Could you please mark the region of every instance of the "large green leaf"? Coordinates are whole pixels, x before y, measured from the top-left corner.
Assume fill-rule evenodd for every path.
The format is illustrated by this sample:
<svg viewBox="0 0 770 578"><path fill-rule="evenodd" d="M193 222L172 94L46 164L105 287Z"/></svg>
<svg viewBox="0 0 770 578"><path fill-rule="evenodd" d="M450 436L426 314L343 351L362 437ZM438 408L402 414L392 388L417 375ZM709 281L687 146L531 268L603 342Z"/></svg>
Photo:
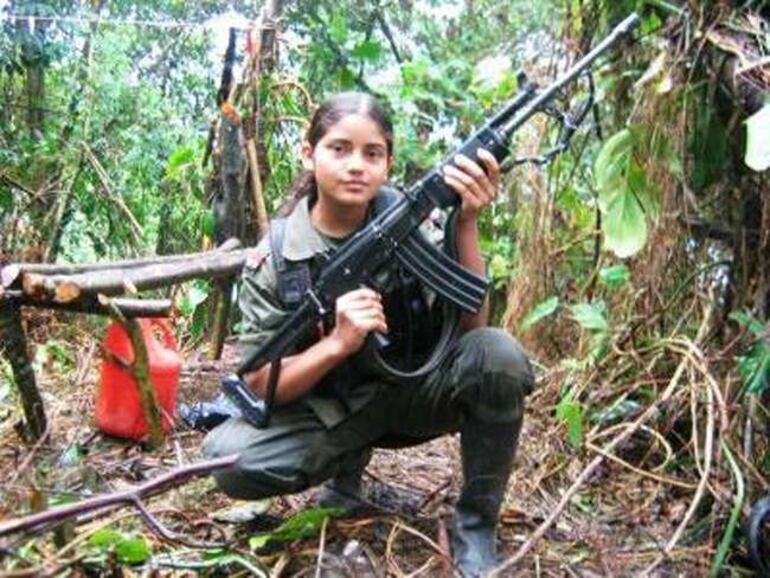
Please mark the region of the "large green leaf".
<svg viewBox="0 0 770 578"><path fill-rule="evenodd" d="M567 427L568 439L569 443L575 448L579 448L582 444L583 438L583 411L581 405L573 399L571 395L566 395L556 407L556 417L565 423Z"/></svg>
<svg viewBox="0 0 770 578"><path fill-rule="evenodd" d="M631 275L630 271L625 264L620 263L609 267L602 268L599 273L599 279L602 284L610 288L618 288L623 286L629 282Z"/></svg>
<svg viewBox="0 0 770 578"><path fill-rule="evenodd" d="M558 296L553 296L536 305L524 318L521 322L520 327L522 331L525 331L543 319L554 313L559 308L559 300Z"/></svg>
<svg viewBox="0 0 770 578"><path fill-rule="evenodd" d="M605 142L596 159L594 167L596 181L600 188L600 192L607 187L615 184L622 179L627 169L630 156L633 152L634 136L630 129L625 128L615 134ZM600 195L600 203L602 198Z"/></svg>
<svg viewBox="0 0 770 578"><path fill-rule="evenodd" d="M610 328L606 316L606 309L603 303L583 303L571 306L573 318L586 330L594 332L607 332Z"/></svg>
<svg viewBox="0 0 770 578"><path fill-rule="evenodd" d="M613 135L605 144L597 157L594 168L595 177L599 195L599 206L603 215L602 224L605 246L621 258L630 257L643 248L647 239L647 227L645 209L650 210L655 204L651 199L655 194L648 183L642 167L635 160L634 151L637 135L630 129L626 128Z"/></svg>
<svg viewBox="0 0 770 578"><path fill-rule="evenodd" d="M252 536L249 540L249 545L251 549L258 549L273 541L289 541L314 536L319 532L325 520L331 517L338 516L342 513L339 508L314 508L297 513L271 532L263 533Z"/></svg>
<svg viewBox="0 0 770 578"><path fill-rule="evenodd" d="M618 188L606 205L606 211L602 223L602 228L606 246L621 258L631 257L643 248L647 239L647 225L644 212L637 198L631 190Z"/></svg>

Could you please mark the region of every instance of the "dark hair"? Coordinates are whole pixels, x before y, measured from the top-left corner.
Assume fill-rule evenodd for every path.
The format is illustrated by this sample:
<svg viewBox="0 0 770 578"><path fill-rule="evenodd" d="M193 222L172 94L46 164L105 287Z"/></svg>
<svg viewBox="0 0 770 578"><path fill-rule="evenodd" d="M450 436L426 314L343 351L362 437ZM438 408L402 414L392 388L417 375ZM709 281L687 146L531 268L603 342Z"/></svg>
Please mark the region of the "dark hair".
<svg viewBox="0 0 770 578"><path fill-rule="evenodd" d="M318 107L313 116L304 139L314 148L332 126L348 115L355 114L367 117L378 125L386 142L388 155L392 155L394 148L393 127L389 115L381 104L371 94L356 92L344 92L331 97ZM309 170L304 170L293 183L288 195L288 199L278 212L282 215L288 215L303 197L310 196L312 202L317 196L317 184L313 172Z"/></svg>

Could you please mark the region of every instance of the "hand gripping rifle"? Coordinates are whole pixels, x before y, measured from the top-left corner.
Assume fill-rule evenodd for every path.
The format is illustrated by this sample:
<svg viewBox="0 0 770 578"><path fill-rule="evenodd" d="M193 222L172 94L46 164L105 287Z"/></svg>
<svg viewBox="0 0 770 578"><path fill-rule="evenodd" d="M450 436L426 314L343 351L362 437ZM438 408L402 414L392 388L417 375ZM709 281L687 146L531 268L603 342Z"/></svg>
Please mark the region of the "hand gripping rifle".
<svg viewBox="0 0 770 578"><path fill-rule="evenodd" d="M244 418L257 427L267 427L280 372L281 360L321 320L328 318L338 297L367 283L388 263L395 259L453 308L453 321L445 326L430 358L423 367L412 373L402 373L389 366L380 356L374 358L391 375L412 377L424 375L440 363L454 337L460 310L472 313L478 312L483 304L490 281L461 266L450 256L433 247L419 232L418 227L434 208L451 209L459 205L459 196L444 182L442 168L460 154L476 160L478 148L488 149L500 163L509 156L508 143L513 134L536 113L545 113L557 118L561 126L557 144L542 156L515 160L507 166L523 162L544 163L566 148L570 139L593 105L593 84L589 76L590 93L588 99L575 107L575 112L564 113L555 109L550 103L562 94L563 88L587 73L594 61L638 25L639 18L633 13L612 30L610 34L552 84L541 91L523 78L517 95L453 152L401 195L396 197L364 227L337 249L322 266L317 279L301 304L269 339L242 363L235 374L226 376L222 381L222 388L241 410ZM243 381L244 374L259 369L270 363L266 400L261 398Z"/></svg>

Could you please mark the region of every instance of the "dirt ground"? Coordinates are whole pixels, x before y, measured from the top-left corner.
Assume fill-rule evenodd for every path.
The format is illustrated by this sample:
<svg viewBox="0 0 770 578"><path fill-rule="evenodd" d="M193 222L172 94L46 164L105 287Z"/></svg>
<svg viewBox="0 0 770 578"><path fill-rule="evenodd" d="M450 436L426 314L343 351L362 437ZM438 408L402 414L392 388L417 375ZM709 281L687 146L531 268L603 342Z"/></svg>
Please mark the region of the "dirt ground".
<svg viewBox="0 0 770 578"><path fill-rule="evenodd" d="M452 576L444 553L448 548L447 530L461 482L458 436L445 436L422 445L399 450L377 450L365 476L366 496L382 510L351 519L334 519L315 536L274 547L251 557L273 570L271 576L336 576L334 568L344 566L346 557L357 556L356 576ZM15 426L19 415L8 411L0 424L0 512L4 520L27 513L34 503L54 505L68 496L83 497L115 491L200 459L201 432L178 430L169 437L162 451L144 452L139 445L102 436L93 427L93 410L99 363L98 347L92 345L78 349L71 373L57 375L54 363L37 371L51 422L47 440L33 449L21 443ZM657 557L683 515L692 489L680 489L665 480L639 474L628 466L606 460L573 497L569 505L521 563L503 572L504 576L637 576ZM564 494L595 454L567 447L563 430L554 417L552 389L543 375L538 392L530 397L521 443L498 533L502 560L511 557L553 511ZM217 535L236 539L237 548L248 554L247 537L314 505L316 490L272 500L266 513L249 523L231 524L216 521L218 514L233 507L233 502L215 490L212 478L200 478L151 499L147 506L171 528L205 540ZM128 508L77 525L75 542L83 542L88 535L105 526L138 530L152 540L159 575L198 575L201 571L180 568L179 559L196 552L154 536ZM706 546L712 527L695 527L684 536L668 558L652 572L653 576L705 576L714 553ZM180 403L206 399L217 393L219 377L236 362L234 348L228 343L222 362L205 361L202 354L188 355L178 391ZM34 560L49 572L78 549L51 537L51 532L37 538L15 538L5 542L2 563L6 570L23 568L18 553L25 548L35 552ZM162 553L175 554L176 571L162 565ZM135 570L123 575L153 575L147 570ZM734 567L732 575L749 574ZM634 447L627 447L629 461Z"/></svg>

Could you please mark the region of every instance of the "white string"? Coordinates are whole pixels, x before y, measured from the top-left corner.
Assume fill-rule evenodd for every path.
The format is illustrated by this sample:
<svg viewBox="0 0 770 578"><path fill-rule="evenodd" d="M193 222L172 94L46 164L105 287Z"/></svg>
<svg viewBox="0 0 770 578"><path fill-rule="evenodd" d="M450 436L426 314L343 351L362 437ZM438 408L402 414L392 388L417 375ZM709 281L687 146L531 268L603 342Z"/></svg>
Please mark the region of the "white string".
<svg viewBox="0 0 770 578"><path fill-rule="evenodd" d="M90 24L97 23L101 24L124 25L131 25L164 28L202 28L200 29L212 28L212 25L203 22L181 21L159 21L135 19L122 19L118 20L103 18L86 18L62 16L23 15L17 14L4 14L0 13L0 21L6 19L19 21L20 20L28 20L31 31L34 31L35 21L46 21ZM228 25L228 28L234 28L240 31L248 31L252 26L246 27L242 26Z"/></svg>

